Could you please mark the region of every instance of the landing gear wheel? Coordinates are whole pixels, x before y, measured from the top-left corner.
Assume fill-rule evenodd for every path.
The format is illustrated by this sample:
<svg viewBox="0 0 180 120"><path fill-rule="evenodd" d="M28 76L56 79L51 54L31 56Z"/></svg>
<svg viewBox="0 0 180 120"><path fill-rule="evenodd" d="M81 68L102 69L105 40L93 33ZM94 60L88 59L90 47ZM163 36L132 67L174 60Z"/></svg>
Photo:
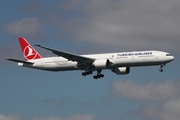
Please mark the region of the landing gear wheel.
<svg viewBox="0 0 180 120"><path fill-rule="evenodd" d="M102 77L103 79L104 75L102 74L100 74L99 77L101 78Z"/></svg>
<svg viewBox="0 0 180 120"><path fill-rule="evenodd" d="M84 72L82 72L82 76L86 76L86 73Z"/></svg>
<svg viewBox="0 0 180 120"><path fill-rule="evenodd" d="M95 79L99 78L97 76L93 76L94 80Z"/></svg>
<svg viewBox="0 0 180 120"><path fill-rule="evenodd" d="M105 76L102 74L97 74L99 75L94 75L93 77L94 79L103 78Z"/></svg>
<svg viewBox="0 0 180 120"><path fill-rule="evenodd" d="M84 76L94 73L91 71L84 71L86 72L82 72L82 76Z"/></svg>
<svg viewBox="0 0 180 120"><path fill-rule="evenodd" d="M163 72L163 69L159 69L160 72Z"/></svg>

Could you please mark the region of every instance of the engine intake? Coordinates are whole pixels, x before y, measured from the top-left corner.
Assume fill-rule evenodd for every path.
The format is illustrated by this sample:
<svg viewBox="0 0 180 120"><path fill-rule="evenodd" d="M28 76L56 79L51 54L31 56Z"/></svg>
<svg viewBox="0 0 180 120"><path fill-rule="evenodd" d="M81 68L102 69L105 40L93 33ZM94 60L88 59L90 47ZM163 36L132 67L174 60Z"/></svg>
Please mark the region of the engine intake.
<svg viewBox="0 0 180 120"><path fill-rule="evenodd" d="M92 65L96 68L99 69L103 69L111 67L110 66L110 61L107 59L97 59L99 60L95 60Z"/></svg>
<svg viewBox="0 0 180 120"><path fill-rule="evenodd" d="M117 67L119 68L112 69L112 73L113 72L119 75L128 74L130 73L130 67Z"/></svg>

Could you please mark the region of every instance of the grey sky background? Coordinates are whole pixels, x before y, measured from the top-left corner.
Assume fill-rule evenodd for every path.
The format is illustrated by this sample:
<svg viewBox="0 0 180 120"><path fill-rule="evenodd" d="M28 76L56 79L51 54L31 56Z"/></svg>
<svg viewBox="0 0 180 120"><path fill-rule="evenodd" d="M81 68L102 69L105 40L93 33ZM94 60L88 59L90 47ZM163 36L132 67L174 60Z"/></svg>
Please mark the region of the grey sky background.
<svg viewBox="0 0 180 120"><path fill-rule="evenodd" d="M87 1L81 0L73 1L69 0L68 2L55 2L52 6L48 6L48 3L44 3L43 1L40 1L32 3L28 2L18 10L20 11L38 15L35 17L28 17L20 19L4 25L4 30L9 34L19 35L23 35L36 38L47 39L47 40L51 39L51 35L46 30L46 28L51 28L49 29L56 32L51 34L58 39L62 39L63 34L68 34L70 41L79 42L89 42L94 44L98 44L97 49L101 50L104 46L112 48L107 52L115 50L125 51L132 50L142 50L155 49L175 51L179 51L179 39L180 25L179 23L180 19L179 14L180 8L179 6L180 2L177 0L130 0L93 0ZM89 51L96 52L91 50Z"/></svg>

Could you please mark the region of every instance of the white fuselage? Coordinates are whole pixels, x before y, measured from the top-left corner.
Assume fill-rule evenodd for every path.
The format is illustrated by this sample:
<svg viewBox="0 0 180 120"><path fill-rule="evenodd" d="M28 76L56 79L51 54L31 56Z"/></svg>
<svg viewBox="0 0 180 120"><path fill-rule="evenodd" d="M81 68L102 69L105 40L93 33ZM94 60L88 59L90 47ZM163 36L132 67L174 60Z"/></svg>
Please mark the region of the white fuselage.
<svg viewBox="0 0 180 120"><path fill-rule="evenodd" d="M111 62L111 66L108 68L105 69L110 69L111 69L119 67L126 67L145 66L158 65L165 64L173 60L175 58L169 54L170 53L159 51L135 51L133 52L128 52L110 53L98 54L80 55L82 56L95 59L107 59ZM77 67L77 62L70 61L62 57L46 57L48 58L44 58L33 60L28 61L28 62L32 62L35 64L30 64L20 63L19 61L18 65L21 66L39 69L43 70L56 71L78 70L82 70L81 69ZM95 67L94 70L96 70Z"/></svg>

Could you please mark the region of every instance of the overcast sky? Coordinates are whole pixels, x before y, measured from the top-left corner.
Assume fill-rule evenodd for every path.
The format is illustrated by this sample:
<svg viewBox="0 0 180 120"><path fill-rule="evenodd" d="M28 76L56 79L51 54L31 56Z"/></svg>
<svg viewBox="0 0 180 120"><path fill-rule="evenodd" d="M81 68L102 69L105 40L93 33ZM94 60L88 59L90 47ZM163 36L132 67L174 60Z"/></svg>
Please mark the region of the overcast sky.
<svg viewBox="0 0 180 120"><path fill-rule="evenodd" d="M176 120L180 118L180 74L179 76L180 67L179 63L180 59L179 55L180 51L180 0L57 0L20 0L12 1L2 0L0 6L0 13L1 17L0 22L1 27L0 38L0 94L0 120L110 120ZM103 71L105 78L98 80L94 80L91 76L85 77L81 76L81 71L63 72L55 72L57 73L36 70L18 67L16 64L5 60L5 58L11 58L24 59L17 39L19 37L24 37L32 44L40 44L61 50L78 54L95 53L132 51L141 50L159 50L169 52L175 56L175 60L164 67L164 72L159 74L159 66L155 67L149 67L131 68L130 75L117 75L109 71ZM35 47L42 56L54 56L54 54L42 49Z"/></svg>

